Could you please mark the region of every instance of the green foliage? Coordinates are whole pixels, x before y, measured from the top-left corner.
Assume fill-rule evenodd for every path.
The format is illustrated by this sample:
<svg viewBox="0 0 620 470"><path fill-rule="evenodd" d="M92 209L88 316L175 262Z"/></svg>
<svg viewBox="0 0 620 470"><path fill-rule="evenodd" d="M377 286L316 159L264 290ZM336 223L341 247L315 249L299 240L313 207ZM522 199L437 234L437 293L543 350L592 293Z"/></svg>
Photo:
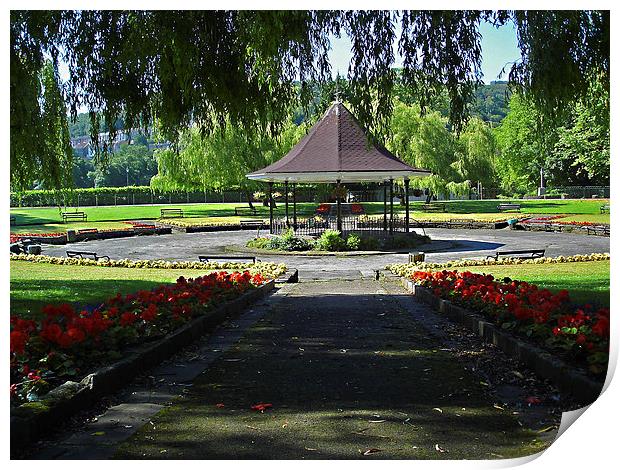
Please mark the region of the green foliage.
<svg viewBox="0 0 620 470"><path fill-rule="evenodd" d="M246 242L246 246L252 248L273 250L286 251L306 251L313 248L313 244L310 240L300 237L295 236L293 229L288 229L280 236L274 236L269 238L263 237L257 237Z"/></svg>
<svg viewBox="0 0 620 470"><path fill-rule="evenodd" d="M156 152L158 173L151 181L151 185L154 189L163 190L228 189L235 186L247 192L249 199L254 189L265 188L261 184L248 180L245 175L263 167L282 157L303 135L305 128L291 123L286 126L278 139L265 135L250 134L244 129L231 124L221 131L203 135L197 127L192 127L182 135L178 152L173 149L160 150Z"/></svg>
<svg viewBox="0 0 620 470"><path fill-rule="evenodd" d="M149 184L152 177L156 174L157 168L157 163L153 155L153 151L149 149L148 145L134 144L122 144L119 149L110 155L108 161L95 167L87 174L87 178L94 182L95 186L117 187L129 185L141 186Z"/></svg>
<svg viewBox="0 0 620 470"><path fill-rule="evenodd" d="M341 233L337 230L327 229L321 235L315 242L315 247L317 250L334 252L332 251L342 251L346 249L347 244L345 240L341 237Z"/></svg>
<svg viewBox="0 0 620 470"><path fill-rule="evenodd" d="M591 80L591 85L588 96L574 104L569 125L558 128L558 138L552 154L560 161L570 166L570 170L577 170L577 174L585 175L599 184L608 184L610 173L610 105L609 92L597 78Z"/></svg>
<svg viewBox="0 0 620 470"><path fill-rule="evenodd" d="M502 121L509 111L508 105L509 97L509 92L508 83L504 81L492 81L487 85L483 85L477 88L475 94L475 99L471 106L471 112L472 116L478 117L486 122L498 124Z"/></svg>
<svg viewBox="0 0 620 470"><path fill-rule="evenodd" d="M18 54L11 58L11 137L10 141L11 185L14 190L23 190L30 189L36 181L40 187L55 188L72 187L72 167L73 151L70 144L66 107L60 88L58 74L52 62L45 62L40 69L26 71L25 67L35 65L23 63L28 60Z"/></svg>
<svg viewBox="0 0 620 470"><path fill-rule="evenodd" d="M359 235L355 234L349 234L346 240L346 244L347 250L354 251L356 251L360 249L361 243L361 239Z"/></svg>
<svg viewBox="0 0 620 470"><path fill-rule="evenodd" d="M44 119L39 111L40 87L38 76L47 55L58 65L61 58L69 67L69 79L65 85L72 116L82 106L89 108L91 139L98 144L97 133L103 120L111 129L108 143L114 139L119 118L126 130L136 128L149 129L155 118L163 137L177 143L180 132L194 122L203 134L227 124L261 134L266 131L275 136L288 120L289 108L293 103L306 107L313 101L312 87L331 77L328 55L331 35L340 36L344 31L352 40L352 58L348 73L351 103L361 123L379 136L387 131L392 109L392 92L395 82L393 41L397 40L403 60L402 85L410 90L424 111L444 92L449 104L450 123L457 132L463 128L481 76L480 22L487 20L498 26L514 22L523 58L512 66L509 77L515 90L528 95L545 116L553 116L587 92L586 77L597 70L606 88L609 82L609 11L414 11L394 12L382 10L330 11L299 10L295 11L120 11L81 10L69 11L13 10L10 15L11 105L11 153L21 161L12 166L13 180L22 184L33 178L24 167L42 154ZM53 175L63 166L58 157L47 160L45 168ZM95 145L97 152L107 148Z"/></svg>

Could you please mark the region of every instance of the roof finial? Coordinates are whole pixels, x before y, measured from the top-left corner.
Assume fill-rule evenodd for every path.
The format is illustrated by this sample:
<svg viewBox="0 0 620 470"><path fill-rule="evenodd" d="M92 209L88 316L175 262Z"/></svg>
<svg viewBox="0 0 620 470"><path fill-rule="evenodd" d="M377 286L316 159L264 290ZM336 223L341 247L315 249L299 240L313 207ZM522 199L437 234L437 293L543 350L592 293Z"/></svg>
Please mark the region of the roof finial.
<svg viewBox="0 0 620 470"><path fill-rule="evenodd" d="M335 82L335 91L334 95L335 103L341 103L339 86L340 76L338 70Z"/></svg>

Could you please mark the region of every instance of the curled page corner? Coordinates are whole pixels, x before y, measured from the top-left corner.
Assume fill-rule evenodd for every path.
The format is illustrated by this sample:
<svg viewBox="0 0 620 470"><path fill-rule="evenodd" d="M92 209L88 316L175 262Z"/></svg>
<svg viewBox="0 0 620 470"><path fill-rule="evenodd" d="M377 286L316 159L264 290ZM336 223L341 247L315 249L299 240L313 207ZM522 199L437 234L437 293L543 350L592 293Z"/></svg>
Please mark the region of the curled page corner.
<svg viewBox="0 0 620 470"><path fill-rule="evenodd" d="M554 440L555 441L592 405L587 405L587 406L573 410L568 411L562 413L561 421L559 427L558 432Z"/></svg>

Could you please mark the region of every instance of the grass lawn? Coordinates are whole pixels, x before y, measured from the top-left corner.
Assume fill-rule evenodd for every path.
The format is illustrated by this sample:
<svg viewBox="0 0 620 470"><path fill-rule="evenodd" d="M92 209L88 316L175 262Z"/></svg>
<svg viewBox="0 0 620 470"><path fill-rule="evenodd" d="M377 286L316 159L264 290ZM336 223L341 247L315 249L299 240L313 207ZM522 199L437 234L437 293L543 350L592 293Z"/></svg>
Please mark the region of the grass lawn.
<svg viewBox="0 0 620 470"><path fill-rule="evenodd" d="M88 266L58 265L21 261L10 261L10 306L11 314L26 318L36 318L44 305L50 303L77 302L81 304L95 304L115 295L117 292L128 293L144 289L149 290L164 283L173 283L181 276L194 278L209 272L208 270L188 269L189 270L176 269L121 268Z"/></svg>
<svg viewBox="0 0 620 470"><path fill-rule="evenodd" d="M78 209L87 213L89 222L74 222L63 225L59 208L52 207L40 208L11 208L10 215L16 217L16 225L10 230L14 233L36 231L47 232L64 231L68 228L116 228L123 225L113 224L127 220L154 220L160 216L160 208L182 207L185 216L183 220L194 225L216 223L220 220L232 223L238 222L239 218L234 215L234 207L247 206L247 203L211 203L209 204L186 204L82 207ZM452 218L470 218L489 221L504 220L513 217L516 212L500 212L496 209L499 203L511 202L507 200L460 200L458 201L440 201L446 205L446 213L425 212L420 209L423 202L412 202L411 207L411 217L415 219L436 220L448 220ZM608 200L516 200L523 207L518 215L535 214L567 214L566 220L601 222L609 223L609 214L600 214L600 206ZM301 216L314 214L317 203L298 203L296 212ZM366 214L383 214L383 202L363 203ZM256 217L269 218L269 209L261 204L254 204L258 212ZM280 217L284 212L284 203L280 200L274 212ZM404 214L404 207L396 204L393 210L399 214ZM292 217L292 203L288 208ZM98 225L102 222L106 222L111 225ZM75 208L68 208L69 212Z"/></svg>
<svg viewBox="0 0 620 470"><path fill-rule="evenodd" d="M131 224L126 223L120 222L82 222L54 223L30 225L26 225L11 227L11 233L19 234L22 233L64 233L68 230L93 229L95 228L100 230L117 229L125 229L132 228Z"/></svg>
<svg viewBox="0 0 620 470"><path fill-rule="evenodd" d="M494 266L475 266L464 268L455 268L461 271L467 271L490 274L498 278L508 277L533 283L542 288L547 288L552 291L564 289L569 291L573 302L577 304L589 304L610 307L610 260L601 261L547 264L533 264Z"/></svg>

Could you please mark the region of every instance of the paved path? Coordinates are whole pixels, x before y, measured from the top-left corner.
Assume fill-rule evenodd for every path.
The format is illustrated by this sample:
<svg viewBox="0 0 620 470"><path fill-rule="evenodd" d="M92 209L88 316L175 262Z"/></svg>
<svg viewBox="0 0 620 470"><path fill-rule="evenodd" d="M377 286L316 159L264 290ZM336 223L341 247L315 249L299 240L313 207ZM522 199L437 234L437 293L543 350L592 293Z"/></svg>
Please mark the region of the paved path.
<svg viewBox="0 0 620 470"><path fill-rule="evenodd" d="M153 417L129 440L118 449L116 458L225 459L291 459L422 458L481 459L526 455L544 448L539 435L521 428L519 413L498 405L481 376L465 367L446 343L430 333L416 317L432 315L394 283L367 280L310 282L289 286L278 294L285 297L243 335L238 343L214 361L175 404ZM249 409L260 401L274 406L263 413Z"/></svg>
<svg viewBox="0 0 620 470"><path fill-rule="evenodd" d="M421 249L428 252L426 259L432 262L441 262L454 259L485 256L499 249L514 249L545 248L547 256L553 256L609 252L610 238L566 233L531 232L499 230L425 229L434 243ZM112 258L186 260L197 260L198 255L208 253L223 253L226 246L233 245L244 246L247 240L255 236L255 231L235 231L189 234L176 232L169 235L133 237L82 242L70 245L73 249L91 251L108 255ZM341 278L357 279L371 276L374 270L383 268L386 264L407 262L407 254L388 254L382 255L348 257L344 256L303 256L259 255L262 261L282 262L299 269L302 279L318 279ZM43 249L44 254L55 256L65 256L66 246L45 245ZM437 248L441 251L431 252Z"/></svg>

